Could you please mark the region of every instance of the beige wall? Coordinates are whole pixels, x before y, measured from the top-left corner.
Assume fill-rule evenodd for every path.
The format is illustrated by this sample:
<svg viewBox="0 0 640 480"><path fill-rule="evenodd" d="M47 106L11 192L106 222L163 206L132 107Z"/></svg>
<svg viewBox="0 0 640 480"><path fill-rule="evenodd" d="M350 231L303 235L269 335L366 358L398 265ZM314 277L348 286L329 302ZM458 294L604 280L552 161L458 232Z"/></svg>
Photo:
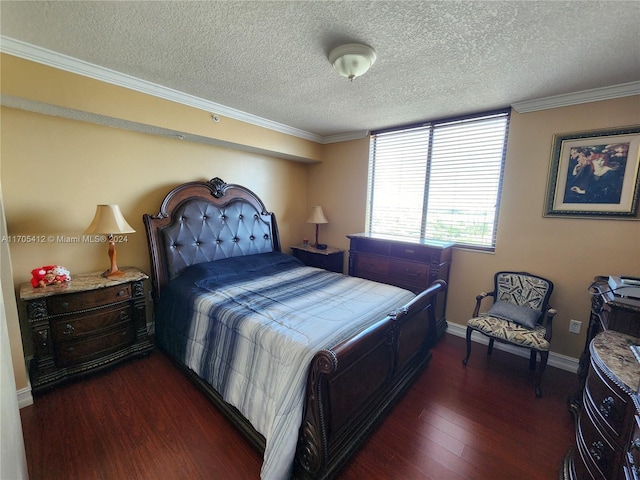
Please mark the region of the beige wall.
<svg viewBox="0 0 640 480"><path fill-rule="evenodd" d="M553 352L577 359L584 346L586 326L589 317L590 299L587 288L596 275L640 275L640 221L557 218L542 217L549 167L553 134L636 124L640 124L640 96L631 97L523 114L512 112L496 249L494 254L458 250L454 252L450 281L447 315L448 321L464 325L472 312L476 295L484 290L491 290L493 272L503 269L524 270L550 278L556 284L552 302L558 313L554 323ZM309 166L309 204L322 204L331 223L323 226L327 243L349 249L346 234L360 232L364 229L368 143L367 139L340 144L328 145L323 163ZM570 319L583 320L582 334L578 335L567 332Z"/></svg>

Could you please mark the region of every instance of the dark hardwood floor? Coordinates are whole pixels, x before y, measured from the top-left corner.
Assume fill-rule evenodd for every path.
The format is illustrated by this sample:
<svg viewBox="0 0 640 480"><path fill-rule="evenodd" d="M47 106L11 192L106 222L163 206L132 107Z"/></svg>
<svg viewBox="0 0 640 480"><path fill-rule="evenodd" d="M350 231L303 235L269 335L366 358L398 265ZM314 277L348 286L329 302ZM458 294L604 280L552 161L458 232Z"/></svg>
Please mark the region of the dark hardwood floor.
<svg viewBox="0 0 640 480"><path fill-rule="evenodd" d="M487 348L476 343L467 368L462 366L465 340L446 334L434 350L431 362L413 386L339 476L339 480L402 480L476 479L499 480L556 479L563 456L574 439L573 419L567 408L567 398L576 386L576 375L548 366L543 381L543 399L536 398L527 359L496 350L490 358L485 354ZM36 397L34 405L22 409L21 414L30 480L137 480L259 479L261 457L207 400L161 352L154 352L146 358L130 361L118 367Z"/></svg>

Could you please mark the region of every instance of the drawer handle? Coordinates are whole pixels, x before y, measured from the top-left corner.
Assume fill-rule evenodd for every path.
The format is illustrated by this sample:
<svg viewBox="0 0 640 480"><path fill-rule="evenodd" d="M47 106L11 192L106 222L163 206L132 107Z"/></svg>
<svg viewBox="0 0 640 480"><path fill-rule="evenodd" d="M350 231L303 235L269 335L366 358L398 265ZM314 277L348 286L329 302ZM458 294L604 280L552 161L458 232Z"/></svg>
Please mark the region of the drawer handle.
<svg viewBox="0 0 640 480"><path fill-rule="evenodd" d="M65 301L66 302L62 302L61 304L61 307L65 309L69 307L69 303Z"/></svg>
<svg viewBox="0 0 640 480"><path fill-rule="evenodd" d="M599 410L603 417L607 418L611 413L613 407L615 403L614 399L610 396L602 400Z"/></svg>
<svg viewBox="0 0 640 480"><path fill-rule="evenodd" d="M120 320L125 320L129 317L127 312L125 311L121 311L119 315Z"/></svg>
<svg viewBox="0 0 640 480"><path fill-rule="evenodd" d="M125 291L123 290L121 290L117 292L117 296L120 297L125 295Z"/></svg>
<svg viewBox="0 0 640 480"><path fill-rule="evenodd" d="M406 269L406 272L407 276L416 277L420 276L420 272L419 271L414 273L412 272L408 269Z"/></svg>
<svg viewBox="0 0 640 480"><path fill-rule="evenodd" d="M66 324L65 328L63 332L64 335L71 335L75 330L75 328L70 324Z"/></svg>
<svg viewBox="0 0 640 480"><path fill-rule="evenodd" d="M604 445L602 441L597 441L592 443L591 448L589 451L591 455L596 461L600 462L602 458L603 455Z"/></svg>

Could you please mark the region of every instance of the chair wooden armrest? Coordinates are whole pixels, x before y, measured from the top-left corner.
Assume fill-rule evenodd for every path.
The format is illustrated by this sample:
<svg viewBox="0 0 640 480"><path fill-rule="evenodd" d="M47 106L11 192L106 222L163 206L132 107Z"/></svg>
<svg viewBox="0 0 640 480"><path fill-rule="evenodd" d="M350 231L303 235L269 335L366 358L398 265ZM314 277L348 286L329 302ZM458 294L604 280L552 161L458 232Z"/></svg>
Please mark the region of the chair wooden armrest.
<svg viewBox="0 0 640 480"><path fill-rule="evenodd" d="M483 299L490 296L491 297L495 297L495 292L481 292L480 294L476 296L476 303L472 316L474 318L478 317L481 304Z"/></svg>
<svg viewBox="0 0 640 480"><path fill-rule="evenodd" d="M557 313L557 310L553 308L548 308L544 318L543 323L545 326L546 330L544 338L548 341L550 341L552 337L552 322L554 317Z"/></svg>

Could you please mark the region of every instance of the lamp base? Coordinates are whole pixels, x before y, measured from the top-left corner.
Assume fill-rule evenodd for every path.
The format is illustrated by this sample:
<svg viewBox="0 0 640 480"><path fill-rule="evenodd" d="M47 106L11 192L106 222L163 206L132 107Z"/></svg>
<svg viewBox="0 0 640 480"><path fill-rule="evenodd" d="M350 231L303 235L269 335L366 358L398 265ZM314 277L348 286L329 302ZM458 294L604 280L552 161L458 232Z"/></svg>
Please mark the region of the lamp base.
<svg viewBox="0 0 640 480"><path fill-rule="evenodd" d="M321 250L325 250L327 249L327 245L325 244L316 244L315 247L316 249Z"/></svg>
<svg viewBox="0 0 640 480"><path fill-rule="evenodd" d="M105 278L114 277L119 277L124 275L124 272L117 270L116 271L106 270L100 275Z"/></svg>
<svg viewBox="0 0 640 480"><path fill-rule="evenodd" d="M115 247L115 243L113 239L113 235L111 233L108 238L109 242L108 255L110 259L110 269L102 273L102 277L106 278L111 277L116 277L123 276L124 272L119 271L117 264L117 255Z"/></svg>

